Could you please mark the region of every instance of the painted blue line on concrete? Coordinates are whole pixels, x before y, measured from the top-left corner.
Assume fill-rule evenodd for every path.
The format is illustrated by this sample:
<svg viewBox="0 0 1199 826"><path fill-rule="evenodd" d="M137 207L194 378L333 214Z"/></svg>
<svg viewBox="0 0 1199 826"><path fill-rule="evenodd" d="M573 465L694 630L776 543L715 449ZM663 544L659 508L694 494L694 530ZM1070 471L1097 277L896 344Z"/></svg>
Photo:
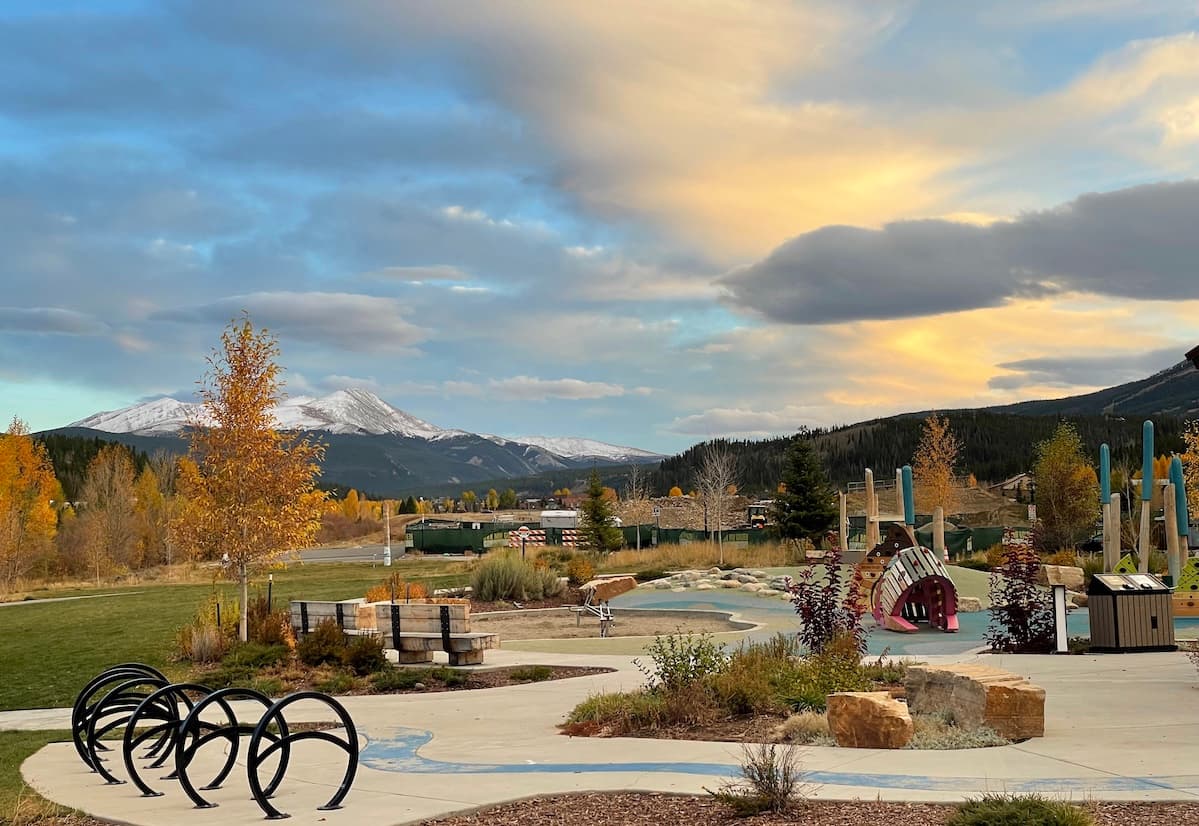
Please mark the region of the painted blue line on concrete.
<svg viewBox="0 0 1199 826"><path fill-rule="evenodd" d="M733 764L681 762L558 763L496 764L451 762L428 759L419 754L419 750L434 738L429 731L405 729L387 740L370 740L359 756L363 765L376 770L414 774L570 774L593 773L674 773L728 778L740 775L739 767ZM1199 776L1128 777L1114 776L1059 778L1012 779L979 777L936 777L921 775L864 773L829 771L805 772L805 781L822 785L864 788L972 793L1001 788L1010 792L1045 793L1080 795L1093 792L1129 792L1191 789L1199 788Z"/></svg>

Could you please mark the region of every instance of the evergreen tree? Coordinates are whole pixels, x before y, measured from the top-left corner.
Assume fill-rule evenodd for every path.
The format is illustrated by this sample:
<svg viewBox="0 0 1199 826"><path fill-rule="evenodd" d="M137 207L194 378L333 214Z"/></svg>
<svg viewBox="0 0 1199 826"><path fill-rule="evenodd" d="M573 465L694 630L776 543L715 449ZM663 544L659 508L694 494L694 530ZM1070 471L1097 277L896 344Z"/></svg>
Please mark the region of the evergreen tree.
<svg viewBox="0 0 1199 826"><path fill-rule="evenodd" d="M814 542L835 525L837 512L833 502L833 495L820 460L805 432L793 437L784 455L783 490L776 495L775 515L781 537L794 540L806 538Z"/></svg>
<svg viewBox="0 0 1199 826"><path fill-rule="evenodd" d="M613 525L614 512L612 502L608 495L597 470L593 469L588 480L587 497L582 503L580 513L580 531L586 548L598 551L611 551L619 549L623 544L623 533Z"/></svg>

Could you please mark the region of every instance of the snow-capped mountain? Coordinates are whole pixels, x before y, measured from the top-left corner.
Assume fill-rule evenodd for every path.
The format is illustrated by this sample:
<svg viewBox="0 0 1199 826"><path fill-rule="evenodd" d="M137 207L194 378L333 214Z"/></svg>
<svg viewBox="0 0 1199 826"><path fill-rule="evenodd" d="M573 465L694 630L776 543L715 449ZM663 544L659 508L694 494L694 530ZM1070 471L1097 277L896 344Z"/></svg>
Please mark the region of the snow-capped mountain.
<svg viewBox="0 0 1199 826"><path fill-rule="evenodd" d="M580 459L586 458L607 460L619 463L662 459L661 455L637 448L612 444L584 438L563 437L519 436L506 439L502 437L488 437L542 448L558 456Z"/></svg>
<svg viewBox="0 0 1199 826"><path fill-rule="evenodd" d="M428 439L443 438L464 433L437 427L389 404L370 392L347 388L319 398L299 396L284 400L273 412L281 428L291 430L317 430L341 434L391 434ZM170 398L162 398L134 405L120 410L98 413L69 425L116 433L127 433L146 436L174 434L196 421L202 421L202 406L197 403L186 403Z"/></svg>
<svg viewBox="0 0 1199 826"><path fill-rule="evenodd" d="M513 438L487 435L481 436L463 431L442 428L411 415L365 390L344 389L319 398L300 396L287 399L273 411L281 428L289 430L320 431L341 435L382 436L389 435L442 443L447 451L461 455L483 441L505 448L508 454L518 458L518 467L508 468L499 463L496 468L508 475L525 472L530 468L541 470L598 460L616 463L655 461L663 457L649 451L582 438L532 436ZM119 410L98 413L73 423L68 427L147 437L176 436L186 427L202 419L202 405L161 397Z"/></svg>

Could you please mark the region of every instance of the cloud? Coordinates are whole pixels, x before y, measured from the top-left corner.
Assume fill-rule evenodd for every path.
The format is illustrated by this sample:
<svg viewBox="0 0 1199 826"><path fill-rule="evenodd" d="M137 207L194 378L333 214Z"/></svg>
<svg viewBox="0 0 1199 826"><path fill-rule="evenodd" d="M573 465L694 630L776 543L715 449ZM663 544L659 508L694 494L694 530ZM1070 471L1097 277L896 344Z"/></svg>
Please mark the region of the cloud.
<svg viewBox="0 0 1199 826"><path fill-rule="evenodd" d="M154 318L158 320L200 323L224 323L246 310L257 325L269 328L283 337L303 342L314 342L352 351L368 352L405 350L424 340L428 332L404 319L406 308L396 299L347 293L303 292L260 292L233 296L200 306L155 313Z"/></svg>
<svg viewBox="0 0 1199 826"><path fill-rule="evenodd" d="M381 384L373 377L358 377L345 375L331 374L320 379L321 385L331 391L345 389L357 389L377 393L381 391Z"/></svg>
<svg viewBox="0 0 1199 826"><path fill-rule="evenodd" d="M513 377L488 381L485 387L467 382L447 381L443 386L446 392L453 395L492 396L508 400L527 401L543 401L548 399L587 400L623 396L631 392L642 395L642 387L630 392L620 385L604 382L586 381L572 378L544 379L521 375Z"/></svg>
<svg viewBox="0 0 1199 826"><path fill-rule="evenodd" d="M0 307L0 333L13 332L91 336L103 335L108 332L108 326L93 316L72 310L50 307Z"/></svg>
<svg viewBox="0 0 1199 826"><path fill-rule="evenodd" d="M794 432L804 425L812 424L811 411L801 406L787 406L779 410L767 411L738 408L713 408L700 413L674 419L666 429L672 432L688 435L711 437L716 436L762 436Z"/></svg>
<svg viewBox="0 0 1199 826"><path fill-rule="evenodd" d="M941 220L897 222L876 230L856 227L830 227L804 234L782 245L763 260L729 274L723 281L731 306L756 312L773 321L796 324L825 324L866 319L911 318L1000 305L1012 299L1078 292L1142 299L1168 300L1199 297L1193 262L1199 259L1199 181L1154 184L1099 194L1087 194L1057 208L1028 213L1012 221L980 226Z"/></svg>
<svg viewBox="0 0 1199 826"><path fill-rule="evenodd" d="M428 266L389 266L364 274L364 278L375 280L391 280L407 283L439 282L443 281L454 282L464 282L472 280L471 275L461 268L450 265L430 265Z"/></svg>
<svg viewBox="0 0 1199 826"><path fill-rule="evenodd" d="M1099 355L1056 356L1037 357L1006 362L996 365L1001 369L1012 372L992 377L987 384L994 389L1015 389L1030 385L1059 386L1066 388L1089 387L1102 388L1145 378L1171 364L1182 361L1183 348L1176 346L1147 352L1125 353L1118 352Z"/></svg>

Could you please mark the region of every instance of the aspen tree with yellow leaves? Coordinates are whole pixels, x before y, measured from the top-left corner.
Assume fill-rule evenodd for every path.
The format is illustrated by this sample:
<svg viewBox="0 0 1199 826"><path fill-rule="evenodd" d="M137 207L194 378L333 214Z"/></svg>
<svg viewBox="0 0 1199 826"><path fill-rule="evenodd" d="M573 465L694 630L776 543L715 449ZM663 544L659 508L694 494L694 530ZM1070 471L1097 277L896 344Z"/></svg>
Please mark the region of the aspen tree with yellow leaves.
<svg viewBox="0 0 1199 826"><path fill-rule="evenodd" d="M193 423L189 433L191 442L187 461L180 463L178 486L185 503L171 527L176 543L196 558L222 561L228 575L240 583L241 607L239 634L241 641L247 640L248 576L290 550L310 544L319 528L326 495L314 487L325 447L299 435L280 432L272 410L282 398L277 339L266 330L256 330L247 315L230 323L221 336L221 348L208 357L209 369L200 383L201 420Z"/></svg>
<svg viewBox="0 0 1199 826"><path fill-rule="evenodd" d="M6 433L0 435L0 593L8 593L14 589L18 580L44 556L50 553L57 526L56 504L60 506L63 495L46 450L40 443L33 440L23 422L14 417Z"/></svg>
<svg viewBox="0 0 1199 826"><path fill-rule="evenodd" d="M946 515L954 512L957 505L953 477L954 468L962 445L950 428L949 419L934 413L924 420L921 438L912 461L913 480L918 508L923 512L931 513L935 507L942 507Z"/></svg>

